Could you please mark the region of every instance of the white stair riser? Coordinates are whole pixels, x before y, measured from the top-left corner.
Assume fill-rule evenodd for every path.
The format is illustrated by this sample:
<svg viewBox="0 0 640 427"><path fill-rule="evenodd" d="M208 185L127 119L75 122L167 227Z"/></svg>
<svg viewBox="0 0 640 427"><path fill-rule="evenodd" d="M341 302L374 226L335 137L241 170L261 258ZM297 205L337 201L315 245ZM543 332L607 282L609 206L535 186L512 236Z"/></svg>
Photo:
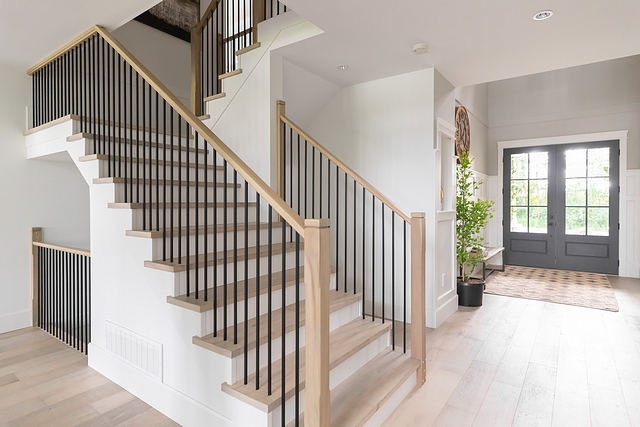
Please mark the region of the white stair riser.
<svg viewBox="0 0 640 427"><path fill-rule="evenodd" d="M233 255L228 260L228 264L221 264L217 265L217 275L219 285L224 283L225 265L227 270L227 283L232 283L234 279L234 274ZM182 295L186 294L186 271L175 273L175 292L173 296ZM282 259L281 255L273 255L272 260L272 271L277 272L281 271ZM256 276L256 259L250 259L247 264L248 277L252 278ZM286 256L286 269L294 268L295 264L295 252L289 252ZM265 275L268 271L268 261L267 257L262 257L259 262L260 268L260 275ZM238 261L237 266L237 270L238 280L244 280L244 275L245 265L244 261ZM211 283L207 286L212 288L215 266L208 266L208 277ZM204 289L204 268L198 268L198 274L200 282L200 290ZM192 269L189 274L191 281L190 290L195 289L193 284L195 280L196 270ZM300 251L300 267L303 266L304 255L303 251ZM181 254L185 256L186 252Z"/></svg>
<svg viewBox="0 0 640 427"><path fill-rule="evenodd" d="M147 207L146 211L140 208L131 210L132 214L132 227L137 230L150 229L149 221L150 211L151 215L153 229L156 229L156 209ZM173 223L175 227L187 225L187 214L189 219L189 226L204 225L204 214L205 208L198 208L198 220L196 223L196 208L190 208L188 212L183 211L179 219L178 208L174 206L173 219ZM171 224L171 212L167 208L166 215L166 223L163 209L159 213L160 225L166 224L168 232ZM233 211L233 204L229 204L230 208L227 208L227 224L234 224ZM244 223L244 207L239 206L237 210L237 218L238 224ZM224 224L224 208L217 208L217 224ZM255 209L249 206L247 221L252 222L256 221ZM213 208L208 208L207 219L209 224L213 224L214 219ZM266 220L266 215L261 215L261 221Z"/></svg>
<svg viewBox="0 0 640 427"><path fill-rule="evenodd" d="M153 254L152 259L162 259L164 250L168 255L171 242L173 240L174 250L174 254L180 244L184 250L187 240L190 242L191 251L195 251L196 243L200 253L204 253L206 239L208 253L214 251L214 240L218 243L215 247L218 251L222 250L224 241L226 237L228 249L234 247L234 237L232 232L219 232L214 235L213 233L195 235L192 230L187 238L183 230L182 236L174 235L173 239L169 237L165 239L159 238L153 240ZM257 230L251 229L246 234L243 230L238 231L237 238L238 248L244 248L245 244L245 233L248 240L248 247L256 246L257 240ZM272 227L272 243L275 245L281 243L282 239L281 227ZM268 242L268 228L262 228L259 233L260 235L260 245L266 245ZM244 222L242 222L240 225L244 226ZM169 229L166 234L169 235Z"/></svg>
<svg viewBox="0 0 640 427"><path fill-rule="evenodd" d="M216 191L217 203L224 203L224 192L227 191L227 202L230 207L233 207L234 197L234 188L230 186L226 188L221 186L214 187L212 182L209 182L206 191L202 180L199 184L197 189L195 185L185 185L179 186L177 177L176 175L173 187L168 180L165 186L161 185L158 189L160 202L164 200L164 193L166 193L166 201L168 204L171 199L171 191L173 188L173 202L182 201L196 202L196 198L201 204L205 199L205 191L207 195L207 202L211 203L214 202L214 191ZM144 200L146 194L146 200L148 203L151 196L151 202L157 201L156 184L147 182L144 186L140 185L134 181L131 186L128 180L125 188L125 182L115 184L114 201L118 203L140 201ZM240 187L236 191L238 203L244 200L244 188ZM186 182L186 176L183 176L181 181ZM190 177L189 181L194 181L194 177ZM129 193L133 187L133 196ZM254 196L250 190L250 197ZM245 208L239 206L239 210ZM125 200L125 190L127 197Z"/></svg>
<svg viewBox="0 0 640 427"><path fill-rule="evenodd" d="M180 173L184 180L187 174L187 169L186 165L181 167L177 166L177 160L174 160L174 165L172 168L168 158L166 166L162 164L163 159L161 155L157 172L155 162L147 163L139 162L119 161L116 159L115 165L116 171L122 171L117 174L124 177L125 171L128 178L133 177L149 178L150 175L154 180L158 175L161 179L169 181L173 169L173 177L176 181ZM99 172L101 178L115 176L113 163L107 160L99 160ZM215 170L208 168L206 178L208 182L222 182L224 177L223 170ZM196 175L200 181L204 181L205 177L204 172L204 168L199 167L196 171L195 165L189 168L190 180L196 181ZM204 162L201 157L199 164L203 166Z"/></svg>

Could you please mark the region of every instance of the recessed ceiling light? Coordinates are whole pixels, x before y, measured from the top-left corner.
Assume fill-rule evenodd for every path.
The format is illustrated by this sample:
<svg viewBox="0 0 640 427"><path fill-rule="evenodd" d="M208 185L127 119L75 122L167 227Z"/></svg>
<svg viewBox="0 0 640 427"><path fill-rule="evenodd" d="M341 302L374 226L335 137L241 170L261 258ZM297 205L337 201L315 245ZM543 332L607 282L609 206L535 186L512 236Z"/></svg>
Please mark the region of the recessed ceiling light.
<svg viewBox="0 0 640 427"><path fill-rule="evenodd" d="M348 66L344 64L341 64L337 66L337 69L342 70L347 70Z"/></svg>
<svg viewBox="0 0 640 427"><path fill-rule="evenodd" d="M549 10L544 10L546 11L543 11L536 13L533 17L534 20L539 21L545 20L549 18L553 15L553 11Z"/></svg>

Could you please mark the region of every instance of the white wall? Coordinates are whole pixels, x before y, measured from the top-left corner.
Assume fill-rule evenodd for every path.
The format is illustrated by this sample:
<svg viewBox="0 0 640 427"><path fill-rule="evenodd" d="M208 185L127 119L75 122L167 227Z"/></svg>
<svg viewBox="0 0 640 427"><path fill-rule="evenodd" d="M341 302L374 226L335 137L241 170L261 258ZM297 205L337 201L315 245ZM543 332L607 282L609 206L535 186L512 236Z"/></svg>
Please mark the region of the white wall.
<svg viewBox="0 0 640 427"><path fill-rule="evenodd" d="M610 61L489 83L489 129L488 174L497 175L497 142L501 141L624 130L628 130L628 156L627 165L629 169L640 169L640 80L638 76L640 69L640 55Z"/></svg>
<svg viewBox="0 0 640 427"><path fill-rule="evenodd" d="M337 93L340 89L338 86L323 79L310 72L305 70L286 60L283 60L283 99L286 103L287 107L286 114L289 118L301 127L306 129L309 124L312 120L319 112Z"/></svg>
<svg viewBox="0 0 640 427"><path fill-rule="evenodd" d="M441 242L437 241L436 224L436 211L439 200L439 184L436 185L436 152L434 148L435 120L438 114L452 121L454 106L454 88L434 69L428 69L351 86L341 89L310 123L307 129L308 133L359 174L406 213L427 212L427 313L429 326L437 326L437 312L442 313L442 321L448 316L448 311L457 309L457 299L453 286L440 287L440 278L436 288L435 253Z"/></svg>
<svg viewBox="0 0 640 427"><path fill-rule="evenodd" d="M307 132L394 202L405 212L425 211L432 199L425 185L429 177L427 166L432 157L433 120L434 114L433 69L428 69L342 88L309 124Z"/></svg>
<svg viewBox="0 0 640 427"><path fill-rule="evenodd" d="M112 35L119 41L139 60L188 107L190 106L191 58L190 44L182 40L133 20L113 31Z"/></svg>
<svg viewBox="0 0 640 427"><path fill-rule="evenodd" d="M68 156L57 161L27 160L25 140L23 133L26 127L25 109L28 101L30 81L24 70L0 63L0 164L0 235L3 241L0 250L0 333L29 326L31 322L31 252L30 243L32 226L43 226L44 240L53 243L84 248L89 248L89 193L88 186Z"/></svg>
<svg viewBox="0 0 640 427"><path fill-rule="evenodd" d="M488 84L477 85L456 88L455 95L457 104L464 106L467 110L469 116L470 128L470 152L471 156L474 160L473 165L474 170L487 174L488 152Z"/></svg>

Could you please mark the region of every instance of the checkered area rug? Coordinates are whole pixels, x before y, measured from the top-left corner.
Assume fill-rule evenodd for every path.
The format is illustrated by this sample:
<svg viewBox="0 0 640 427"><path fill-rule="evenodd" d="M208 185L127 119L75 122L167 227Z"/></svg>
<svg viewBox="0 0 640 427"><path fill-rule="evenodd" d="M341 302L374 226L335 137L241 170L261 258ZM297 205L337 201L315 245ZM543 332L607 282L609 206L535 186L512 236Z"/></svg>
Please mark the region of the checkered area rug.
<svg viewBox="0 0 640 427"><path fill-rule="evenodd" d="M602 274L538 268L515 266L505 266L505 272L497 272L487 278L485 293L501 295L592 308L615 312L619 311L618 304L610 283L606 275Z"/></svg>

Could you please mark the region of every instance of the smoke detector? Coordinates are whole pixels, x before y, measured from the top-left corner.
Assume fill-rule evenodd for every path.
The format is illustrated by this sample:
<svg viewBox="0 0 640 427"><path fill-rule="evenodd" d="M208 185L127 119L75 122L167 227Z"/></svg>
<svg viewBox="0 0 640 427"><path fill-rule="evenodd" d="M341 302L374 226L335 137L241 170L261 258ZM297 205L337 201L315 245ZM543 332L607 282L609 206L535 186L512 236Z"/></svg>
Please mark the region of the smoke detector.
<svg viewBox="0 0 640 427"><path fill-rule="evenodd" d="M429 47L427 43L418 43L413 45L412 50L414 54L418 55L427 53L429 49Z"/></svg>

